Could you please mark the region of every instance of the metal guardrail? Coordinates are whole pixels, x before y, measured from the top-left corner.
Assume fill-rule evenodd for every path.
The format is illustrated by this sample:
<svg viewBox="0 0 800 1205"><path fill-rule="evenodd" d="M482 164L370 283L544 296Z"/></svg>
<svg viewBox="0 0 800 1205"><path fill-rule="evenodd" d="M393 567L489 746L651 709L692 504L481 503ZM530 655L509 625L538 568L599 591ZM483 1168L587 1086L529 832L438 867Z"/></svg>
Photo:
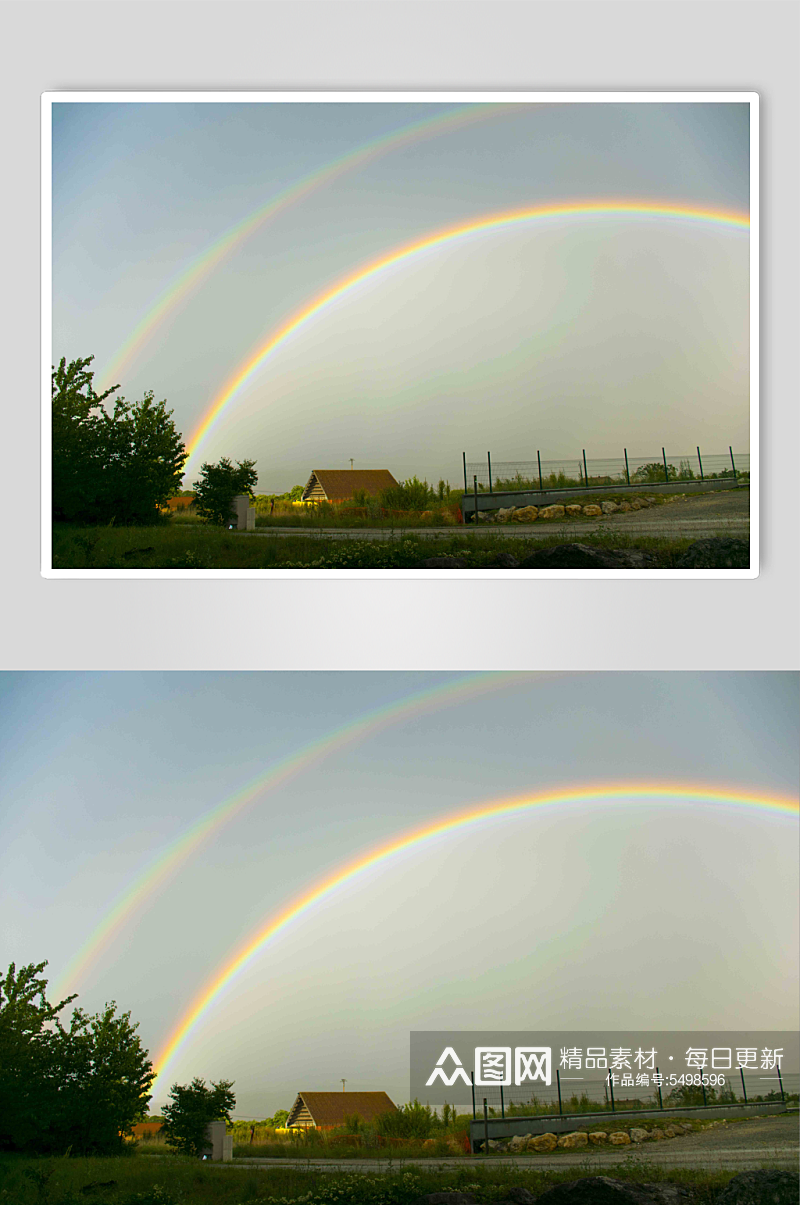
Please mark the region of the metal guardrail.
<svg viewBox="0 0 800 1205"><path fill-rule="evenodd" d="M671 1085L676 1076L662 1076L656 1068L656 1073L589 1079L556 1071L554 1082L549 1086L537 1084L533 1092L530 1087L504 1087L500 1085L472 1086L473 1120L483 1115L483 1101L489 1117L579 1117L584 1114L648 1111L691 1107L696 1108L742 1107L768 1103L783 1103L800 1095L800 1074L773 1070L729 1071L722 1075L697 1075L698 1084Z"/></svg>
<svg viewBox="0 0 800 1205"><path fill-rule="evenodd" d="M663 448L649 457L632 457L625 448L621 458L587 458L585 449L575 456L544 460L537 450L536 460L494 461L490 452L481 461L467 461L466 453L462 454L465 493L471 492L476 484L480 491L499 492L539 491L569 488L582 489L631 485L645 487L666 482L686 482L748 477L750 472L750 454L743 452L734 453L730 446L727 453L702 453L698 446L693 453L671 454Z"/></svg>

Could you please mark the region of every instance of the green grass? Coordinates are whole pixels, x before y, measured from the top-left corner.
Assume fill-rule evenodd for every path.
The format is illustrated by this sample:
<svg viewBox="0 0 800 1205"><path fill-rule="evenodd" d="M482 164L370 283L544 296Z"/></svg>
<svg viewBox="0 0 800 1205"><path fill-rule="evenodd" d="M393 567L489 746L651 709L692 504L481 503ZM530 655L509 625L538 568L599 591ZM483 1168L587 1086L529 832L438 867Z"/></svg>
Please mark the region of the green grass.
<svg viewBox="0 0 800 1205"><path fill-rule="evenodd" d="M457 1168L411 1168L395 1161L387 1173L335 1173L319 1171L312 1166L258 1168L220 1167L176 1157L146 1158L134 1154L128 1157L36 1159L7 1155L0 1158L0 1202L4 1205L76 1205L88 1201L98 1205L256 1205L260 1202L282 1205L295 1202L312 1205L408 1205L422 1194L434 1191L468 1191L487 1204L501 1200L510 1185L524 1185L536 1196L556 1184L598 1173L585 1165L557 1171L536 1170L533 1166L497 1167L473 1157ZM698 1205L712 1205L734 1173L679 1169L660 1169L629 1157L602 1172L624 1180L676 1183L694 1186Z"/></svg>
<svg viewBox="0 0 800 1205"><path fill-rule="evenodd" d="M321 537L288 536L264 537L250 533L227 532L200 524L185 525L171 523L153 527L106 527L84 528L58 523L53 530L53 568L172 569L390 568L419 568L427 557L446 555L465 557L469 568L489 568L499 552L509 552L519 560L537 550L568 542L570 537L563 533L540 538L499 535L487 529L479 535L449 534L428 538L408 534L388 541L334 540ZM575 537L578 542L601 548L639 548L655 556L659 568L670 568L695 539L618 535L607 529Z"/></svg>

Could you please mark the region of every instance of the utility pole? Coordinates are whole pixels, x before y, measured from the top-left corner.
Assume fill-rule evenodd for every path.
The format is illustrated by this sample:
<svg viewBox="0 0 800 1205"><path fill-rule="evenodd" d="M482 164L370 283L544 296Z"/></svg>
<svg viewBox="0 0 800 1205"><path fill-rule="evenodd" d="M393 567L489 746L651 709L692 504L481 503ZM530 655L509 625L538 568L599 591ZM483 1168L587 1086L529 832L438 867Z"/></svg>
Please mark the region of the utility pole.
<svg viewBox="0 0 800 1205"><path fill-rule="evenodd" d="M343 1092L344 1094L345 1090L346 1079L342 1078L341 1080L343 1087Z"/></svg>
<svg viewBox="0 0 800 1205"><path fill-rule="evenodd" d="M354 460L355 459L351 458L350 459L351 472L353 470Z"/></svg>

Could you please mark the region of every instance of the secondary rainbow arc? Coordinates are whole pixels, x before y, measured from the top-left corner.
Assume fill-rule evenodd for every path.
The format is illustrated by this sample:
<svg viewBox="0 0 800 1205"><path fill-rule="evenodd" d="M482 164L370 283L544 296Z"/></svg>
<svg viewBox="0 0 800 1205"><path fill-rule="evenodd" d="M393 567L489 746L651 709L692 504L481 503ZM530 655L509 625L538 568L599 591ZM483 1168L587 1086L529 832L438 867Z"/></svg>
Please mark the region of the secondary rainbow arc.
<svg viewBox="0 0 800 1205"><path fill-rule="evenodd" d="M495 213L443 229L406 244L361 266L321 292L298 310L261 344L212 401L186 444L189 461L193 458L224 410L261 367L294 333L352 289L394 266L430 250L469 236L494 230L501 230L515 224L553 218L578 218L621 216L667 220L686 220L719 225L743 231L749 230L749 216L742 213L672 205L661 202L592 200L534 207Z"/></svg>
<svg viewBox="0 0 800 1205"><path fill-rule="evenodd" d="M163 884L204 844L267 792L280 786L324 758L334 754L390 725L414 718L436 708L456 705L488 692L541 679L547 675L515 671L479 672L422 690L366 713L292 752L205 813L199 820L160 851L118 896L64 970L53 989L61 998L70 993L134 913Z"/></svg>
<svg viewBox="0 0 800 1205"><path fill-rule="evenodd" d="M98 378L98 390L107 389L179 303L250 236L266 222L347 172L363 166L384 154L432 136L448 133L478 121L503 115L522 107L518 104L497 102L466 106L414 122L399 129L372 139L301 178L230 227L188 263L157 297Z"/></svg>
<svg viewBox="0 0 800 1205"><path fill-rule="evenodd" d="M684 803L690 801L720 806L761 809L773 815L798 818L798 801L787 797L771 797L722 789L711 789L706 785L678 783L649 784L635 783L610 783L590 785L537 795L517 796L472 808L416 828L352 860L325 877L271 918L214 976L200 992L178 1022L155 1060L156 1076L153 1087L164 1078L165 1072L220 995L238 974L245 970L268 942L314 905L360 874L408 849L446 833L512 814L553 805L604 800L640 800Z"/></svg>

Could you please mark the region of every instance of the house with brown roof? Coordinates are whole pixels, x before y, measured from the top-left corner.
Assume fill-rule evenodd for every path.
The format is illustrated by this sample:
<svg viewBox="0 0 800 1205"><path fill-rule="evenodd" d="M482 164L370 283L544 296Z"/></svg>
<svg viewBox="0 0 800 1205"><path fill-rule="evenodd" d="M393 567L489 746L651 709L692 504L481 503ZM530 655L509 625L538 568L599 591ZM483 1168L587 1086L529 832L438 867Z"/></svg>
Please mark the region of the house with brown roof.
<svg viewBox="0 0 800 1205"><path fill-rule="evenodd" d="M165 508L172 512L183 510L187 510L194 505L196 498L195 494L191 493L172 497L167 500Z"/></svg>
<svg viewBox="0 0 800 1205"><path fill-rule="evenodd" d="M365 1123L371 1123L382 1113L396 1110L396 1106L385 1092L301 1092L292 1106L286 1124L287 1128L296 1129L316 1128L325 1130L344 1125L346 1118L356 1115Z"/></svg>
<svg viewBox="0 0 800 1205"><path fill-rule="evenodd" d="M346 469L344 470L314 470L311 475L302 495L302 501L307 502L321 501L340 502L351 499L356 491L363 491L373 497L386 488L396 487L398 483L388 470L364 470Z"/></svg>

